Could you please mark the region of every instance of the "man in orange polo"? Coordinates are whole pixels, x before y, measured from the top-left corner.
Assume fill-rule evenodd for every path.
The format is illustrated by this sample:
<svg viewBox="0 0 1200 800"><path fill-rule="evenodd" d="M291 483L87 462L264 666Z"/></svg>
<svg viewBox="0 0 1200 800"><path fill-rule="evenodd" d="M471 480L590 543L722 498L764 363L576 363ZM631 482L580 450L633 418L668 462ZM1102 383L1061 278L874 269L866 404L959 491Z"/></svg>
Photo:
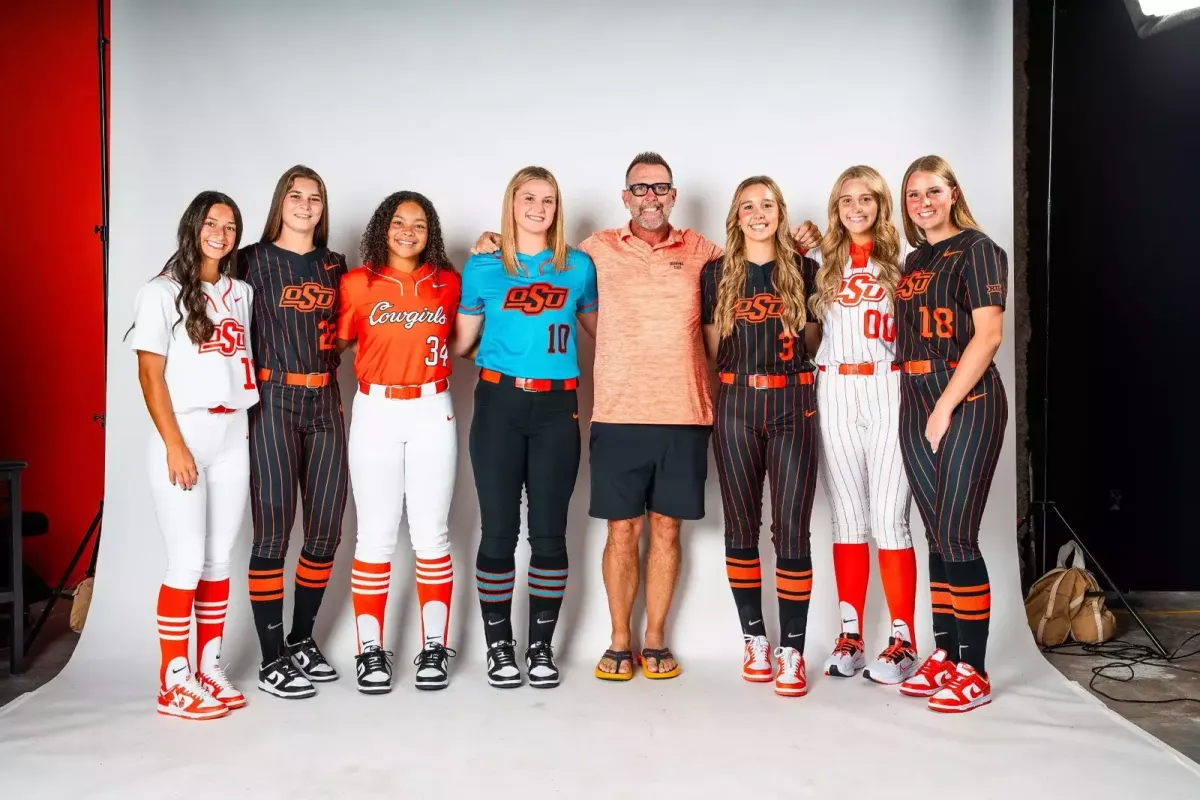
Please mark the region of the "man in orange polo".
<svg viewBox="0 0 1200 800"><path fill-rule="evenodd" d="M596 263L598 295L603 299L598 313L594 373L594 404L590 434L591 517L607 520L608 536L603 559L603 572L612 623L612 640L594 671L601 679L626 680L632 676L630 616L639 581L639 543L645 518L649 516L649 543L646 572L646 628L639 660L648 678L670 678L679 674L679 666L665 642L665 624L678 577L680 558L679 535L681 521L702 519L713 411L711 383L700 323L700 273L705 263L721 255L721 248L690 229L677 229L668 223L677 195L670 166L659 154L640 153L627 168L622 199L632 218L624 227L597 232L578 245ZM813 247L820 241L815 226L807 222L795 233L801 246ZM472 252L490 252L499 246L497 236L485 233Z"/></svg>

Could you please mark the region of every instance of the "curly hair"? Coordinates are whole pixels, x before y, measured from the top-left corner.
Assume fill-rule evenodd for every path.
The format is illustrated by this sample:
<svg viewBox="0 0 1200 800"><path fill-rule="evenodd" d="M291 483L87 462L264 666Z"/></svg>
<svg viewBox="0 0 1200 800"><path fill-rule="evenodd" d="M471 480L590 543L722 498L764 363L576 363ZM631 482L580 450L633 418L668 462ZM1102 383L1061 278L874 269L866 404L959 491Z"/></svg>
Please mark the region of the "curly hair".
<svg viewBox="0 0 1200 800"><path fill-rule="evenodd" d="M416 202L426 216L428 227L426 246L418 256L419 263L432 265L435 270L446 269L454 272L455 267L446 254L440 219L431 201L422 194L411 191L400 191L389 195L377 206L361 238L359 252L363 264L372 270L388 265L388 232L392 218L399 206L406 202Z"/></svg>
<svg viewBox="0 0 1200 800"><path fill-rule="evenodd" d="M747 270L745 254L745 236L739 225L738 212L742 193L748 188L757 185L765 186L772 194L778 206L778 225L774 243L776 254L773 282L783 303L782 317L785 331L792 336L801 335L806 323L805 291L804 279L794 241L791 236L786 204L779 188L774 180L766 176L754 176L741 182L734 193L726 221L727 243L724 252L721 276L718 286L714 322L723 338L732 335L735 322L735 306L744 295Z"/></svg>
<svg viewBox="0 0 1200 800"><path fill-rule="evenodd" d="M839 204L845 182L855 179L863 181L874 197L877 208L877 215L872 232L874 242L870 256L878 268L878 281L891 301L900 276L900 240L898 231L892 220L893 206L891 193L886 182L878 171L866 165L857 165L848 168L839 175L832 188L827 207L828 229L820 245L822 264L815 278L816 287L810 302L811 310L818 319L823 318L828 308L833 305L840 289L843 273L850 258L850 236L841 221Z"/></svg>
<svg viewBox="0 0 1200 800"><path fill-rule="evenodd" d="M212 338L216 328L208 315L208 299L200 279L201 255L200 242L209 211L216 205L227 205L233 212L236 229L233 247L218 263L219 275L235 276L236 263L243 227L240 209L230 196L216 191L203 191L194 198L183 213L177 228L177 248L155 277L169 276L180 284L180 290L174 302L178 317L171 330L186 319L185 328L192 343L198 346ZM136 323L126 331L126 338Z"/></svg>

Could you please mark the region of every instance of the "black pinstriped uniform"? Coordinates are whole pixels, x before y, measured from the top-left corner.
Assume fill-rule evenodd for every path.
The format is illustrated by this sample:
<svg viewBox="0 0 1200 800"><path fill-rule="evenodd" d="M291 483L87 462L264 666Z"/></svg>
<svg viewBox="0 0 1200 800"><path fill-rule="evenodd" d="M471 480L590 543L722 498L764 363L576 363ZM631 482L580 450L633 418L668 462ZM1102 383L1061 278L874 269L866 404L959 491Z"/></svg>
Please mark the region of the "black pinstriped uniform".
<svg viewBox="0 0 1200 800"><path fill-rule="evenodd" d="M973 309L988 306L1006 306L1008 267L1006 253L981 231L965 230L935 245L923 244L908 256L894 302L898 362L929 362L914 369L930 371L913 375L907 367L901 378L900 429L905 468L928 535L930 549L949 562L964 562L979 558L978 539L980 523L996 467L1008 416L1006 392L994 363L954 411L951 424L934 455L925 436L928 419L974 333Z"/></svg>
<svg viewBox="0 0 1200 800"><path fill-rule="evenodd" d="M814 367L807 352L802 331L794 338L785 336L781 317L782 303L775 292L773 280L774 261L763 265L748 263L745 289L736 309L733 335L720 338L717 357L718 373L735 376L730 384L723 376L715 408L714 447L721 488L727 549L757 548L761 523L764 478L770 475L773 543L778 558L795 559L809 556L810 524L817 473L817 436ZM713 324L723 264L720 259L707 263L701 274L703 324ZM745 383L750 376L784 376L788 385L781 388L755 388ZM817 264L811 259L800 256L807 300L812 295Z"/></svg>
<svg viewBox="0 0 1200 800"><path fill-rule="evenodd" d="M272 372L270 379L260 376L261 400L250 415L251 499L255 556L273 559L285 558L297 504L297 487L304 507L304 551L314 556L331 558L339 543L348 485L346 436L336 373L340 360L335 344L338 285L347 268L345 256L322 247L303 255L287 251L270 242L260 242L243 249L239 255L239 277L249 282L255 292L252 327L252 342L256 367ZM278 378L284 372L329 375L328 385L316 388L284 385Z"/></svg>

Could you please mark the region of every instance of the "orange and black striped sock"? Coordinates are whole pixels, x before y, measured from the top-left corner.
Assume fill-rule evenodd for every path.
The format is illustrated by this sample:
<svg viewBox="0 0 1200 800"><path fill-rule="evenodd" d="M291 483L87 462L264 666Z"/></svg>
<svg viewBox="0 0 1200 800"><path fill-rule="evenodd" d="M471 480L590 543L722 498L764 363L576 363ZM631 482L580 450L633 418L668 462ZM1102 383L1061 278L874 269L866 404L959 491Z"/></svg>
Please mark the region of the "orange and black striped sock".
<svg viewBox="0 0 1200 800"><path fill-rule="evenodd" d="M264 666L278 659L284 653L283 610L284 586L283 576L285 559L251 556L248 573L248 584L252 613L261 648Z"/></svg>
<svg viewBox="0 0 1200 800"><path fill-rule="evenodd" d="M743 635L766 636L763 621L761 590L762 583L760 558L757 550L750 548L739 549L726 547L726 561L727 575L738 612Z"/></svg>
<svg viewBox="0 0 1200 800"><path fill-rule="evenodd" d="M312 637L313 629L331 573L334 561L334 555L320 556L313 555L306 550L301 555L296 569L294 599L294 610L291 631L287 638L291 645Z"/></svg>
<svg viewBox="0 0 1200 800"><path fill-rule="evenodd" d="M983 557L963 562L945 562L959 641L959 660L968 664L981 674L985 675L986 649L990 625L990 583Z"/></svg>
<svg viewBox="0 0 1200 800"><path fill-rule="evenodd" d="M795 648L803 655L812 587L812 559L807 557L795 559L776 558L776 587L779 606L780 628L779 646Z"/></svg>
<svg viewBox="0 0 1200 800"><path fill-rule="evenodd" d="M951 599L950 586L947 580L946 564L939 553L929 552L929 573L932 614L932 624L935 640L935 648L946 650L950 661L957 662L959 655L958 631Z"/></svg>

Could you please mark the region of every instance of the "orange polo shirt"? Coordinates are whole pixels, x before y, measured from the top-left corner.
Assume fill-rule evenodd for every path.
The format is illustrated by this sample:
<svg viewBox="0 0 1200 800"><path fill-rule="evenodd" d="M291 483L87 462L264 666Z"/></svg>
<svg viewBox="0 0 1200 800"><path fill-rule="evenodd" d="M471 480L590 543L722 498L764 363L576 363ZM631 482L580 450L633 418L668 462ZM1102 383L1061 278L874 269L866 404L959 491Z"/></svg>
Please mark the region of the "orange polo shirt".
<svg viewBox="0 0 1200 800"><path fill-rule="evenodd" d="M671 228L667 240L653 247L633 235L629 226L597 232L578 246L595 261L599 303L594 371L594 398L593 421L609 423L711 425L713 421L712 400L701 329L700 274L704 264L720 255L720 248L692 230Z"/></svg>

